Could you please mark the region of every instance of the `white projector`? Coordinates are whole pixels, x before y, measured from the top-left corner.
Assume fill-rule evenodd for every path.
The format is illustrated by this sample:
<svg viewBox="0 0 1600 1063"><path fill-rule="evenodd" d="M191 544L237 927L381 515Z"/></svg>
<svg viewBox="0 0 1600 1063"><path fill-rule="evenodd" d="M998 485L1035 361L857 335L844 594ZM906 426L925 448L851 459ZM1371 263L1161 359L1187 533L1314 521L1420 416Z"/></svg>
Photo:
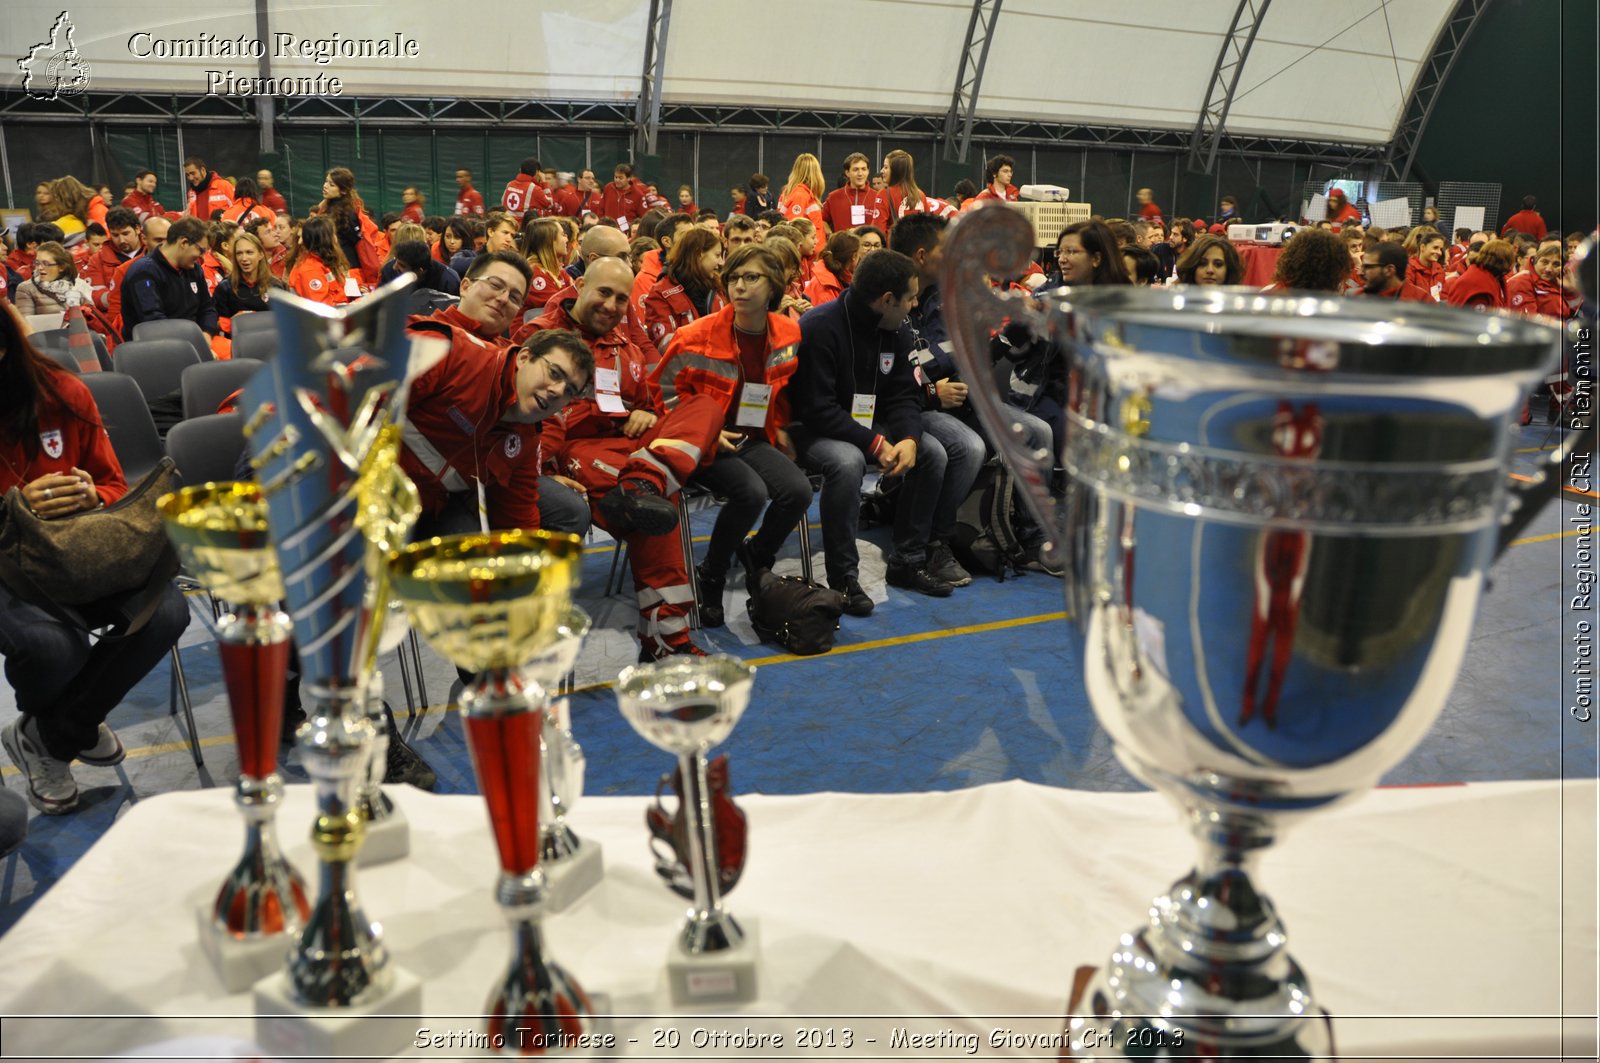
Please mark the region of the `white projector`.
<svg viewBox="0 0 1600 1063"><path fill-rule="evenodd" d="M1022 200L1045 202L1064 202L1070 200L1069 188L1062 186L1039 184L1030 184L1020 187L1019 196Z"/></svg>
<svg viewBox="0 0 1600 1063"><path fill-rule="evenodd" d="M1280 245L1292 237L1297 230L1296 225L1284 223L1269 223L1265 224L1230 224L1227 229L1227 238L1232 241L1250 241L1272 245Z"/></svg>

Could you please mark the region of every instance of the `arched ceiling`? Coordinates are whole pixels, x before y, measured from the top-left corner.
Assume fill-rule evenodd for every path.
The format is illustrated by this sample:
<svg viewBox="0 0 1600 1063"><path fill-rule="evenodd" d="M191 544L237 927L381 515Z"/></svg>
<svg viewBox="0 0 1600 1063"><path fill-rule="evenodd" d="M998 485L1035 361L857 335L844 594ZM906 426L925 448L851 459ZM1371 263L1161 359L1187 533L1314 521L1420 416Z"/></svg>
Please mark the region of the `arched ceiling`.
<svg viewBox="0 0 1600 1063"><path fill-rule="evenodd" d="M217 55L216 41L263 40L272 76L338 76L345 94L622 101L638 98L652 0L527 0L518 4L453 4L430 0L361 0L335 5L309 0L265 0L268 34L260 35L256 0L78 0L69 7L76 45L96 91L202 93L214 84L207 71L230 71L242 79L260 75L258 59ZM661 93L664 102L941 113L948 108L973 6L971 0L812 0L805 4L751 4L742 0L674 0ZM1112 5L1099 0L1003 0L977 105L977 116L1178 129L1195 127L1237 0L1148 0ZM1229 132L1353 144L1388 142L1455 0L1278 0L1266 11L1226 119ZM334 58L326 64L280 52L277 33L322 40L335 33L346 39L415 39L418 55L393 58ZM20 58L45 38L67 0L11 0L0 54ZM207 56L160 57L155 41L202 42L212 40ZM6 87L22 84L13 66Z"/></svg>

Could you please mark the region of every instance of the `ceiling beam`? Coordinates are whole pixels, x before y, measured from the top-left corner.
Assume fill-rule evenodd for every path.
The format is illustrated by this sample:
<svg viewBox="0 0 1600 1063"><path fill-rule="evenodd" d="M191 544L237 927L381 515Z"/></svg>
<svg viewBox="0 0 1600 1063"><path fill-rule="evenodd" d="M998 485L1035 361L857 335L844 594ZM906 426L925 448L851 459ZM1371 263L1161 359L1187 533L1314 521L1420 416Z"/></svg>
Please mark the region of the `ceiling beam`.
<svg viewBox="0 0 1600 1063"><path fill-rule="evenodd" d="M967 160L973 133L977 105L995 26L1003 0L973 0L973 7L959 64L950 106L946 112L942 136L944 157L962 163Z"/></svg>
<svg viewBox="0 0 1600 1063"><path fill-rule="evenodd" d="M1382 164L1390 180L1408 180L1421 141L1443 86L1449 76L1464 45L1491 0L1458 0L1454 8L1444 22L1427 58L1421 65Z"/></svg>
<svg viewBox="0 0 1600 1063"><path fill-rule="evenodd" d="M1224 136L1226 120L1244 67L1260 26L1272 0L1240 0L1228 32L1220 48L1198 119L1190 137L1188 167L1192 172L1211 173Z"/></svg>
<svg viewBox="0 0 1600 1063"><path fill-rule="evenodd" d="M672 0L651 0L645 44L640 94L634 120L634 153L653 156L657 151L657 141L661 123L661 95L672 5Z"/></svg>

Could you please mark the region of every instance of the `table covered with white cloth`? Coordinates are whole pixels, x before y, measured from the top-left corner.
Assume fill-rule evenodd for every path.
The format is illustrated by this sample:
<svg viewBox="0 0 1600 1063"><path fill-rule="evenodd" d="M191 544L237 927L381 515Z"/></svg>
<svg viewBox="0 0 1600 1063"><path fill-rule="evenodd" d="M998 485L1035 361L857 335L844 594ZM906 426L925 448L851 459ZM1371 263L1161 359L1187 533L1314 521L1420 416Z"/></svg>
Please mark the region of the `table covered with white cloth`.
<svg viewBox="0 0 1600 1063"><path fill-rule="evenodd" d="M618 1054L676 1058L1051 1058L1075 967L1102 963L1119 938L1143 920L1151 897L1188 869L1194 850L1173 809L1159 795L1090 793L1011 782L946 793L740 797L750 822L748 867L727 903L738 917L760 921L762 999L749 1007L673 1014L663 963L686 906L653 873L640 797L583 798L570 823L604 846L605 880L591 895L545 922L550 952L608 1006ZM1596 784L1587 781L1507 783L1380 791L1300 825L1264 858L1256 881L1275 900L1318 1001L1333 1013L1339 1054L1365 1058L1596 1058ZM5 1058L110 1056L179 1037L253 1038L250 994L224 992L195 941L195 916L238 855L244 829L227 790L167 794L137 803L0 942L0 1030ZM474 1053L417 1046L423 1040L482 1026L475 1016L509 955L504 921L491 896L497 867L482 799L394 790L412 828L410 857L359 872L358 891L400 965L422 979L426 1034L403 1053L416 1058L470 1058ZM307 838L315 804L309 786L291 786L277 822L289 856L314 885L316 866ZM752 1048L743 1031L782 1035L782 1048Z"/></svg>

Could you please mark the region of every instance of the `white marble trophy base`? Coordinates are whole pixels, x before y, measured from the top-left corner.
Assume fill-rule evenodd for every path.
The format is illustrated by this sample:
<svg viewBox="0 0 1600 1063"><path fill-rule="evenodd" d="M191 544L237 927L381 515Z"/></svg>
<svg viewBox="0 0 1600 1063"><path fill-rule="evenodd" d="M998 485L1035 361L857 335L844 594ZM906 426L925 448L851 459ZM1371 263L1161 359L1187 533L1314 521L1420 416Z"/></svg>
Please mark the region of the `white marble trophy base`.
<svg viewBox="0 0 1600 1063"><path fill-rule="evenodd" d="M673 1002L679 1005L751 1002L757 998L759 987L759 924L754 920L740 920L745 939L737 948L709 953L691 954L676 940L670 948L667 965L668 980Z"/></svg>
<svg viewBox="0 0 1600 1063"><path fill-rule="evenodd" d="M541 861L541 867L544 871L547 887L546 912L562 912L581 899L601 882L604 872L603 852L599 843L589 838L583 838L575 852L559 860Z"/></svg>
<svg viewBox="0 0 1600 1063"><path fill-rule="evenodd" d="M253 939L239 939L220 929L213 923L213 907L208 905L196 909L197 933L201 949L229 993L242 992L269 975L285 967L288 955L295 942L294 935L280 933Z"/></svg>
<svg viewBox="0 0 1600 1063"><path fill-rule="evenodd" d="M256 984L253 995L256 1014L255 1038L263 1048L281 1058L301 1057L326 1059L343 1057L386 1058L398 1054L413 1043L422 1006L422 983L407 970L392 966L393 980L388 992L361 1005L341 1008L306 1006L294 1000L286 971Z"/></svg>
<svg viewBox="0 0 1600 1063"><path fill-rule="evenodd" d="M389 813L383 820L367 822L363 843L356 856L356 865L363 868L374 866L403 858L409 854L409 824L400 806L391 800Z"/></svg>

